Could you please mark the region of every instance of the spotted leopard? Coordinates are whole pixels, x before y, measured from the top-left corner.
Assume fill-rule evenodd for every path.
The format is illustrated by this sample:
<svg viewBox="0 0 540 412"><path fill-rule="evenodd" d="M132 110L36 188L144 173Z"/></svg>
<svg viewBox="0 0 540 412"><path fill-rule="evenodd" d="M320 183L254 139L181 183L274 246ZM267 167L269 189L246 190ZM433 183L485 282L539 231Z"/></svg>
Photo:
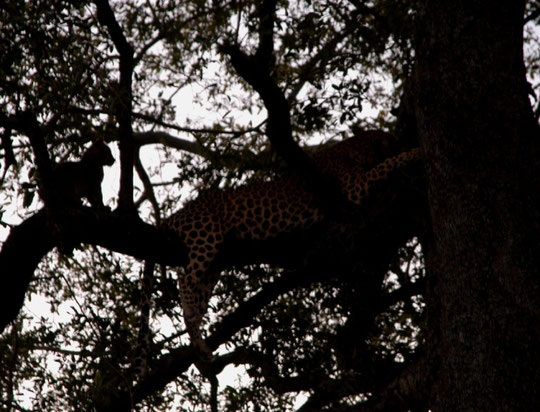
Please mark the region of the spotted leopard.
<svg viewBox="0 0 540 412"><path fill-rule="evenodd" d="M184 275L178 280L185 323L193 345L203 354L210 355L211 351L202 338L200 327L213 289L219 278L219 273L211 265L226 237L261 240L294 230L308 228L323 218L323 214L311 192L300 176L291 174L268 181L255 183L202 196L190 202L163 222L166 227L178 232L190 252ZM313 153L312 157L321 171L334 178L349 201L359 204L367 196L373 183L386 178L391 171L419 157L418 149L397 154L395 138L383 131L368 131ZM379 164L379 159L386 159Z"/></svg>

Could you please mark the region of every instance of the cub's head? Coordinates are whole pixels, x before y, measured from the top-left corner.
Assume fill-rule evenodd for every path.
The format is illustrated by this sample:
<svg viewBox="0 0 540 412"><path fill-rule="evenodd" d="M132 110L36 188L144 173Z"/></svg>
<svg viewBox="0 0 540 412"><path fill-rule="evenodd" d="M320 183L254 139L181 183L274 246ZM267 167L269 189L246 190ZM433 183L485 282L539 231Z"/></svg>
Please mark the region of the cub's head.
<svg viewBox="0 0 540 412"><path fill-rule="evenodd" d="M110 166L114 164L115 160L109 147L102 139L96 139L92 144L85 152L82 157L82 161L86 162L90 162L96 164L105 166Z"/></svg>

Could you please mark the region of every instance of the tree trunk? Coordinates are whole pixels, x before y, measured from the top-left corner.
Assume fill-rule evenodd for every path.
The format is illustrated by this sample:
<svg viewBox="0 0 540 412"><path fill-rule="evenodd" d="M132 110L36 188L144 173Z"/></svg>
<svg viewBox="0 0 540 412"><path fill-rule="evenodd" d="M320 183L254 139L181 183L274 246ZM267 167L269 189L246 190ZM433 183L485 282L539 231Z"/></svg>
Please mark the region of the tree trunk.
<svg viewBox="0 0 540 412"><path fill-rule="evenodd" d="M525 411L540 410L540 201L539 134L529 102L522 51L523 1L425 1L420 1L415 90L419 138L425 154L433 240L426 246L426 260L429 275L426 296L429 319L429 346L434 367L430 403L435 411L489 411L508 410Z"/></svg>

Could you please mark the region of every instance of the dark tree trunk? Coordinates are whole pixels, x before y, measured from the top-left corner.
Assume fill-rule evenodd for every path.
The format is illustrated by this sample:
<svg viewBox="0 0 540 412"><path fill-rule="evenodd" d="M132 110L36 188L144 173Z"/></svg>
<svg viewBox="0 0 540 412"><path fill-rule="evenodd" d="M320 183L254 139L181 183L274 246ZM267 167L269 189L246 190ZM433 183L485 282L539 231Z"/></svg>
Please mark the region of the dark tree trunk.
<svg viewBox="0 0 540 412"><path fill-rule="evenodd" d="M427 267L429 274L426 298L429 310L430 348L434 367L432 379L431 404L436 411L457 411L540 410L540 201L539 134L530 109L522 52L523 1L425 1L420 4L415 87L418 130L426 161L430 208L433 232L432 240L426 247Z"/></svg>

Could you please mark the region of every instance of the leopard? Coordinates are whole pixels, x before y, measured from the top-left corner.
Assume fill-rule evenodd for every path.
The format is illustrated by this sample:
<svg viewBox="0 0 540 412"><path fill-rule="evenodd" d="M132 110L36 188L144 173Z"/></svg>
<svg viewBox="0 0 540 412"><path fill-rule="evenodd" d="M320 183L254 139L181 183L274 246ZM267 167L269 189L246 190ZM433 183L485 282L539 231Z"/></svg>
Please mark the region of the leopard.
<svg viewBox="0 0 540 412"><path fill-rule="evenodd" d="M86 149L79 161L68 161L60 163L53 168L52 173L52 190L56 203L63 206L78 207L82 206L82 199L86 198L93 207L99 209L106 209L103 200L101 186L104 176L103 166L112 166L115 161L110 148L102 139L95 139L87 150Z"/></svg>
<svg viewBox="0 0 540 412"><path fill-rule="evenodd" d="M202 357L211 358L212 352L202 337L201 324L214 288L219 279L220 272L213 263L225 241L229 239L250 240L263 240L297 230L306 230L324 219L325 213L313 191L301 176L293 172L265 181L259 181L202 195L190 201L163 221L163 227L178 233L188 250L188 262L184 267L184 274L179 277L180 298L185 325L192 345ZM420 157L419 148L399 152L397 141L392 134L379 130L359 132L347 139L315 151L310 155L322 174L333 178L348 201L358 206L368 196L373 185L378 181L386 179L393 170L401 168Z"/></svg>
<svg viewBox="0 0 540 412"><path fill-rule="evenodd" d="M83 153L79 161L69 161L53 164L50 176L49 184L46 188L40 187L40 195L45 204L47 213L51 213L54 221L58 218L58 212L62 213L70 209L78 209L83 207L83 199L86 199L96 213L109 212L109 207L104 204L101 185L104 177L104 167L113 165L115 161L111 150L102 138L93 138L91 145ZM67 227L55 222L53 226L53 233L58 242L58 251L65 255L71 255L78 244L72 237Z"/></svg>

